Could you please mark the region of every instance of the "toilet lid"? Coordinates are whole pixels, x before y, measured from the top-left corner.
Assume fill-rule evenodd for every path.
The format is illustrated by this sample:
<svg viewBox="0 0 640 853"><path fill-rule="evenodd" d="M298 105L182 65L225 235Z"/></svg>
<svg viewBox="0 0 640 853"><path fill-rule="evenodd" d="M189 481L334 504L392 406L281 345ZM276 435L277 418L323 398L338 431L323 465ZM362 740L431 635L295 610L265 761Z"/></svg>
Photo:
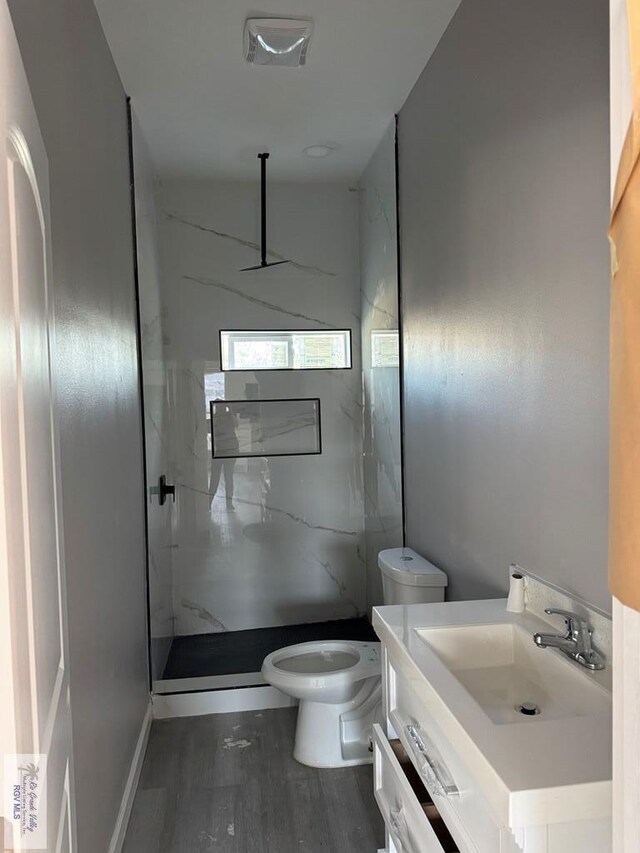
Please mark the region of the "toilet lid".
<svg viewBox="0 0 640 853"><path fill-rule="evenodd" d="M381 551L378 556L378 564L382 574L397 583L410 586L431 587L446 587L448 583L447 575L432 563L421 556L410 548L394 548Z"/></svg>
<svg viewBox="0 0 640 853"><path fill-rule="evenodd" d="M335 672L349 669L358 663L359 659L356 655L343 651L326 650L300 654L274 661L274 666L281 670L296 673L322 673Z"/></svg>

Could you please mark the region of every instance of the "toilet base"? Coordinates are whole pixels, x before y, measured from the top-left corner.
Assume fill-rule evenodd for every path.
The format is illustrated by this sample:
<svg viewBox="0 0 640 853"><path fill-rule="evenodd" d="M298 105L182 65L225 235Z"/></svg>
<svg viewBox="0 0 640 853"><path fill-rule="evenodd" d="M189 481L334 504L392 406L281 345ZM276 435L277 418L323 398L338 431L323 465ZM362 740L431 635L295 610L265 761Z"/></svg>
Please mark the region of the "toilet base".
<svg viewBox="0 0 640 853"><path fill-rule="evenodd" d="M378 675L365 681L355 697L350 701L340 704L332 704L301 700L299 705L293 757L301 764L319 768L345 767L371 763L374 757L370 747L372 724L381 720L381 679Z"/></svg>

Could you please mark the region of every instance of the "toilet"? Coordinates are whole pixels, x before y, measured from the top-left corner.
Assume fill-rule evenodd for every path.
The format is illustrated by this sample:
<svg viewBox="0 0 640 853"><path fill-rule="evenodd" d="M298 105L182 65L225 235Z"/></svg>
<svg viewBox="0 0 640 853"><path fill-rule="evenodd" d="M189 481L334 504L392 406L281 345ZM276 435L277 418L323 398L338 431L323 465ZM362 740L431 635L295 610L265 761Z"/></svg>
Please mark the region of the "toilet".
<svg viewBox="0 0 640 853"><path fill-rule="evenodd" d="M299 706L293 757L302 764L323 768L350 766L372 762L371 729L374 722L382 722L380 643L338 640L309 642L279 649L267 656L262 664L262 675L269 684L299 700ZM406 604L444 601L447 575L410 548L394 548L381 551L378 556L378 565L382 573L384 604Z"/></svg>

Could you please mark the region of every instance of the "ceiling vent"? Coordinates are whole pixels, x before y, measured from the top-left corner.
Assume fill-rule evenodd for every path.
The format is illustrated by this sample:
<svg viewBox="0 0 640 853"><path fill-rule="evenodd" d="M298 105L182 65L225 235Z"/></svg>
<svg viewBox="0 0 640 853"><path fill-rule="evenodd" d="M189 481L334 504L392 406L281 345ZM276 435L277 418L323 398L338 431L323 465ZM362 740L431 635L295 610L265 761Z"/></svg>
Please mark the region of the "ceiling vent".
<svg viewBox="0 0 640 853"><path fill-rule="evenodd" d="M313 30L313 21L307 20L276 18L250 18L245 21L244 36L244 51L246 60L249 64L291 67L305 66L308 48Z"/></svg>

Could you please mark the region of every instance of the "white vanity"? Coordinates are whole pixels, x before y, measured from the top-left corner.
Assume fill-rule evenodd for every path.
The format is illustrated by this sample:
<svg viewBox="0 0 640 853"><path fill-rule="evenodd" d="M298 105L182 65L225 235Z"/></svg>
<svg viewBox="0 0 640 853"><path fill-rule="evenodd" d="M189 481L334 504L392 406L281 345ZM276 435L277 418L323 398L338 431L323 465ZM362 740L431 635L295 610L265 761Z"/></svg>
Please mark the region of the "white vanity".
<svg viewBox="0 0 640 853"><path fill-rule="evenodd" d="M546 622L531 613L508 614L504 600L493 600L379 607L374 610L373 624L383 645L383 694L385 726L374 726L374 792L386 825L387 853L611 853L611 667L593 673L555 649L535 647L533 633L558 628L558 621Z"/></svg>

